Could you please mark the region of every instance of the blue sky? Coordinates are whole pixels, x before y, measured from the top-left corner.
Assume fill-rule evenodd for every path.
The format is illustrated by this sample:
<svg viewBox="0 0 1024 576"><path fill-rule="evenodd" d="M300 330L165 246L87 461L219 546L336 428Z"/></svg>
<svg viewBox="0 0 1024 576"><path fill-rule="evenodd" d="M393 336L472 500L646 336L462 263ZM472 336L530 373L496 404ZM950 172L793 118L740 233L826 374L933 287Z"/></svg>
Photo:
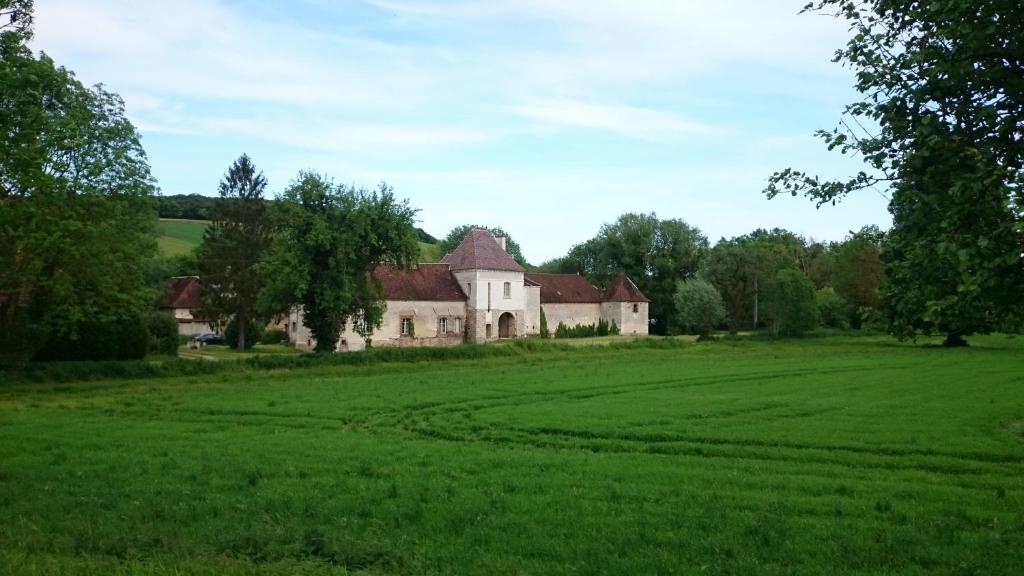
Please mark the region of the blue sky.
<svg viewBox="0 0 1024 576"><path fill-rule="evenodd" d="M342 182L371 187L383 179L419 210L420 225L437 237L463 222L504 227L521 245L528 260L538 263L561 255L624 212L655 212L662 218L682 218L715 240L760 228L783 227L816 239L836 240L868 223L889 227L885 197L869 190L819 210L802 198L765 199L761 192L771 172L789 166L837 178L861 169L858 161L827 152L811 134L834 125L844 105L856 99L852 73L829 60L848 35L842 23L824 16L796 14L806 0L654 1L551 0L437 1L430 0L254 1L181 0L172 4L110 0L38 0L35 45L90 84L101 82L124 98L128 114L139 130L162 194L214 194L226 167L244 151L267 174L272 195L284 189L301 169L319 170Z"/></svg>

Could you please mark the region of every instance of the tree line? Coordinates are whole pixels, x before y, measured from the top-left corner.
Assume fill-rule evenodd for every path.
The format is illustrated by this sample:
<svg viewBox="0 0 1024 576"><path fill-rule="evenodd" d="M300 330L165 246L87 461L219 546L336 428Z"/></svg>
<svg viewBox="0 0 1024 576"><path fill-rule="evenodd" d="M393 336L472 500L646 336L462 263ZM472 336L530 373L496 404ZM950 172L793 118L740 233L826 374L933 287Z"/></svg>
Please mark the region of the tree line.
<svg viewBox="0 0 1024 576"><path fill-rule="evenodd" d="M837 328L854 327L880 322L879 289L886 276L881 258L885 234L876 227L865 227L839 242L819 243L782 229L760 230L732 238L723 238L711 247L704 232L680 219L661 219L655 214L628 213L601 227L596 236L571 248L567 255L541 264L539 271L582 274L596 285L605 285L618 271L624 271L650 299L651 332L660 334L705 333L714 328L742 331L766 328L778 334L797 335L820 324Z"/></svg>

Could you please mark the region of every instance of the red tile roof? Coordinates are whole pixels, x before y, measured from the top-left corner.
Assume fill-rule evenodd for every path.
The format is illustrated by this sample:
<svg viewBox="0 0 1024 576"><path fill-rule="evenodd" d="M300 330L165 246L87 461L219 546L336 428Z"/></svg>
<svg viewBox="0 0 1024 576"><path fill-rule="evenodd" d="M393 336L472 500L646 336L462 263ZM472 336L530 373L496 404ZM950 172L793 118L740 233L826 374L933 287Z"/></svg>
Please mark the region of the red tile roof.
<svg viewBox="0 0 1024 576"><path fill-rule="evenodd" d="M502 249L490 231L479 229L472 229L454 251L443 258L441 262L450 265L452 271L479 269L487 270L524 272L524 270L506 251Z"/></svg>
<svg viewBox="0 0 1024 576"><path fill-rule="evenodd" d="M624 273L620 273L613 278L605 292L604 297L604 301L613 302L649 302L649 299L645 297L636 285Z"/></svg>
<svg viewBox="0 0 1024 576"><path fill-rule="evenodd" d="M199 278L195 276L186 276L182 277L174 277L169 280L162 299L160 303L161 308L179 309L180 308L193 310L201 308L201 299L203 287Z"/></svg>
<svg viewBox="0 0 1024 576"><path fill-rule="evenodd" d="M447 264L420 264L410 270L404 270L387 265L379 265L372 274L381 283L384 300L425 301L457 301L464 302L468 299Z"/></svg>
<svg viewBox="0 0 1024 576"><path fill-rule="evenodd" d="M540 285L540 300L542 304L551 303L600 303L602 299L601 292L580 275L574 274L525 273L526 280Z"/></svg>

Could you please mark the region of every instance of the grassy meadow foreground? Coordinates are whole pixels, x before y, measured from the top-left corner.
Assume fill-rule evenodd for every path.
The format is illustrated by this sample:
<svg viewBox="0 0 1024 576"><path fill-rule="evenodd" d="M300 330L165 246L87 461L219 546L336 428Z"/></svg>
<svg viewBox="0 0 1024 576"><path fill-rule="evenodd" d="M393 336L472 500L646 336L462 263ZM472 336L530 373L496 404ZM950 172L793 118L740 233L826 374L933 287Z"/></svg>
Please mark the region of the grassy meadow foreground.
<svg viewBox="0 0 1024 576"><path fill-rule="evenodd" d="M181 378L60 384L7 384L0 391L0 572L24 574L655 574L1024 574L1024 338L976 338L971 349L944 349L871 338L826 338L795 342L746 341L540 351L484 359L264 371L245 369Z"/></svg>

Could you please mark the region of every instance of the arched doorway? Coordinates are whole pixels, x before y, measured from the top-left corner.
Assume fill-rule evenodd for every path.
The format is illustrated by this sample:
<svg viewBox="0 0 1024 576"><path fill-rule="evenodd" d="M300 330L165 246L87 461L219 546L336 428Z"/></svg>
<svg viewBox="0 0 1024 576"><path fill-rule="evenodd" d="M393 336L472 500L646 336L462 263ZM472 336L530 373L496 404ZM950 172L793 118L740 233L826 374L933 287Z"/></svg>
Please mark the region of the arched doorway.
<svg viewBox="0 0 1024 576"><path fill-rule="evenodd" d="M499 338L511 338L515 337L515 317L512 313L506 312L499 317Z"/></svg>

